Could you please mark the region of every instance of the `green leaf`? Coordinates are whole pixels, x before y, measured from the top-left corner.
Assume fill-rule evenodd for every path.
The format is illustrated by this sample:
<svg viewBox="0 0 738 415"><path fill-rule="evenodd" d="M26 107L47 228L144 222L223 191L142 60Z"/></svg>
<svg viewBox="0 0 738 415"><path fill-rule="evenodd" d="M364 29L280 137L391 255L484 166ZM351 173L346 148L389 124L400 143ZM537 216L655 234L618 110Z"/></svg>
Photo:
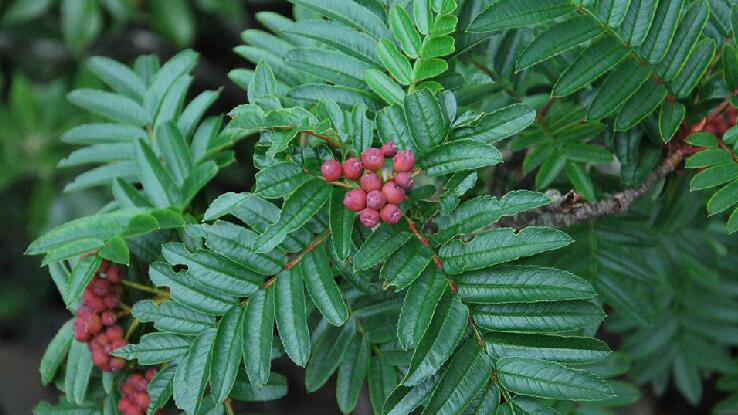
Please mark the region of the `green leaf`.
<svg viewBox="0 0 738 415"><path fill-rule="evenodd" d="M495 143L503 139L519 133L529 126L535 121L536 113L535 109L525 104L513 104L483 115L470 127L463 127L454 131L454 137L458 139L466 138L491 143Z"/></svg>
<svg viewBox="0 0 738 415"><path fill-rule="evenodd" d="M610 27L614 28L619 27L625 17L625 15L631 2L630 0L599 0L596 5L595 14Z"/></svg>
<svg viewBox="0 0 738 415"><path fill-rule="evenodd" d="M177 185L181 187L193 168L193 157L185 137L181 133L178 127L173 122L169 121L158 125L156 132L157 142L160 146L164 161L168 171L170 171Z"/></svg>
<svg viewBox="0 0 738 415"><path fill-rule="evenodd" d="M398 385L394 390L387 398L384 405L384 413L388 415L410 415L418 407L422 404L427 401L433 391L435 383L434 379L431 379L415 387L409 387Z"/></svg>
<svg viewBox="0 0 738 415"><path fill-rule="evenodd" d="M128 265L130 256L128 248L124 239L120 237L116 237L107 241L103 247L98 251L98 255L114 263Z"/></svg>
<svg viewBox="0 0 738 415"><path fill-rule="evenodd" d="M153 378L149 382L147 389L150 399L149 406L147 410L147 414L152 414L158 409L164 407L171 397L173 392L174 380L177 368L177 365L168 365L168 366L161 368Z"/></svg>
<svg viewBox="0 0 738 415"><path fill-rule="evenodd" d="M331 238L333 251L338 259L344 261L351 253L353 249L352 235L353 231L353 226L356 215L343 206L343 198L347 190L334 186L329 204L329 224L331 231Z"/></svg>
<svg viewBox="0 0 738 415"><path fill-rule="evenodd" d="M196 335L206 329L214 326L214 318L208 315L194 311L173 301L166 301L158 305L153 300L144 300L138 302L134 305L132 313L134 317L143 322L153 322L156 329L161 331L192 336Z"/></svg>
<svg viewBox="0 0 738 415"><path fill-rule="evenodd" d="M436 373L450 356L464 333L466 327L469 310L462 302L459 296L446 294L441 300L437 307L430 324L414 352L407 373L402 381L402 385L411 386L418 385Z"/></svg>
<svg viewBox="0 0 738 415"><path fill-rule="evenodd" d="M39 370L41 377L42 384L46 385L53 381L57 371L60 366L66 358L72 344L73 338L73 320L69 320L62 326L49 343L43 355L39 364Z"/></svg>
<svg viewBox="0 0 738 415"><path fill-rule="evenodd" d="M244 374L240 372L231 394L231 396L235 399L247 402L259 402L279 399L283 397L287 394L288 388L287 380L284 376L277 373L271 373L266 384L260 386L256 386L250 383Z"/></svg>
<svg viewBox="0 0 738 415"><path fill-rule="evenodd" d="M142 79L133 71L129 67L109 58L101 56L91 57L88 62L87 66L99 79L107 84L116 92L138 101L142 100L146 89L146 86Z"/></svg>
<svg viewBox="0 0 738 415"><path fill-rule="evenodd" d="M162 286L169 287L172 299L196 311L211 315L223 315L235 304L236 298L215 291L204 286L185 273L174 273L169 266L162 262L155 262L149 266L149 277L152 282L158 286Z"/></svg>
<svg viewBox="0 0 738 415"><path fill-rule="evenodd" d="M539 227L528 227L516 233L513 229L507 228L494 229L480 235L467 243L456 240L452 240L441 247L439 253L446 271L451 274L458 274L466 271L479 269L498 264L515 260L522 257L560 248L571 243L572 239L563 232L551 228Z"/></svg>
<svg viewBox="0 0 738 415"><path fill-rule="evenodd" d="M393 226L382 224L373 231L367 238L354 256L353 260L354 270L364 270L372 267L382 261L395 251L412 237L412 234L406 231L400 226Z"/></svg>
<svg viewBox="0 0 738 415"><path fill-rule="evenodd" d="M510 357L499 359L496 366L497 377L503 386L513 392L525 395L549 399L583 401L592 401L608 399L613 396L613 392L609 385L602 379L592 374L582 370L570 368L558 363L535 359Z"/></svg>
<svg viewBox="0 0 738 415"><path fill-rule="evenodd" d="M642 45L649 32L659 2L655 0L632 0L620 29L621 38L628 44L636 47Z"/></svg>
<svg viewBox="0 0 738 415"><path fill-rule="evenodd" d="M210 381L211 387L211 393L215 402L223 402L228 396L235 382L241 360L242 351L243 331L244 320L246 314L240 306L233 306L223 317L219 323L215 339L213 345L213 350L212 373L217 374L211 377Z"/></svg>
<svg viewBox="0 0 738 415"><path fill-rule="evenodd" d="M365 378L369 370L371 359L371 348L369 343L364 336L355 338L350 348L354 352L345 354L338 370L336 385L336 397L340 410L345 414L350 413L356 406L363 384Z"/></svg>
<svg viewBox="0 0 738 415"><path fill-rule="evenodd" d="M68 94L68 98L71 103L79 107L111 120L138 127L142 127L151 121L148 114L144 110L138 103L127 97L109 92L91 89L79 89L73 91Z"/></svg>
<svg viewBox="0 0 738 415"><path fill-rule="evenodd" d="M615 123L615 131L626 131L632 128L636 125L644 118L655 110L663 101L667 94L665 86L650 78L640 87L638 91L629 98L617 116Z"/></svg>
<svg viewBox="0 0 738 415"><path fill-rule="evenodd" d="M75 304L82 295L82 293L92 279L101 264L102 258L96 255L92 255L81 258L73 269L65 290L62 294L64 301L68 308L70 305Z"/></svg>
<svg viewBox="0 0 738 415"><path fill-rule="evenodd" d="M415 147L421 153L426 151L441 143L447 134L447 124L439 103L436 97L429 91L424 89L413 92L405 98L405 114Z"/></svg>
<svg viewBox="0 0 738 415"><path fill-rule="evenodd" d="M710 8L707 0L693 2L691 6L684 12L669 49L657 67L657 73L666 81L672 80L681 69L695 45L707 21L710 14Z"/></svg>
<svg viewBox="0 0 738 415"><path fill-rule="evenodd" d="M428 266L418 278L410 285L405 296L397 325L397 337L403 350L415 349L429 326L437 305L446 289L448 284L442 271L435 266Z"/></svg>
<svg viewBox="0 0 738 415"><path fill-rule="evenodd" d="M307 364L305 378L305 385L308 392L313 392L323 386L337 368L346 354L350 346L355 335L356 327L355 321L352 319L341 327L328 325L313 344L313 352Z"/></svg>
<svg viewBox="0 0 738 415"><path fill-rule="evenodd" d="M715 56L716 47L715 42L711 39L703 39L698 42L689 58L672 82L672 88L675 95L679 98L687 98L702 77Z"/></svg>
<svg viewBox="0 0 738 415"><path fill-rule="evenodd" d="M708 200L707 209L709 214L713 215L729 208L738 202L738 180L737 180L730 183L718 191Z"/></svg>
<svg viewBox="0 0 738 415"><path fill-rule="evenodd" d="M285 200L279 220L279 221L269 226L257 239L254 245L256 252L269 252L284 240L288 234L299 228L317 213L330 197L331 193L331 187L323 179L315 178L306 182L298 188Z"/></svg>
<svg viewBox="0 0 738 415"><path fill-rule="evenodd" d="M320 246L303 256L299 266L302 277L306 285L306 287L312 301L324 317L332 324L338 326L342 325L348 317L348 311L344 299L331 271L329 259L326 249L324 245Z"/></svg>
<svg viewBox="0 0 738 415"><path fill-rule="evenodd" d="M397 384L397 376L394 367L390 365L386 358L381 354L375 356L371 361L368 379L369 399L375 414L382 413L384 403Z"/></svg>
<svg viewBox="0 0 738 415"><path fill-rule="evenodd" d="M110 144L117 143L129 143L138 138L144 139L147 135L145 131L141 128L129 125L106 123L92 123L90 124L83 124L72 128L64 133L62 137L62 141L72 144L101 144L106 143Z"/></svg>
<svg viewBox="0 0 738 415"><path fill-rule="evenodd" d="M601 29L596 20L587 15L577 16L557 24L540 34L533 42L528 45L518 57L516 63L516 70L521 71L546 60L593 38L601 33Z"/></svg>
<svg viewBox="0 0 738 415"><path fill-rule="evenodd" d="M692 145L700 147L709 148L715 148L719 146L719 140L713 135L709 133L705 132L698 132L687 137L686 142Z"/></svg>
<svg viewBox="0 0 738 415"><path fill-rule="evenodd" d="M494 165L502 162L502 155L495 147L470 139L452 141L435 147L419 159L418 166L424 170L428 175L435 176L443 175L459 171L475 169Z"/></svg>
<svg viewBox="0 0 738 415"><path fill-rule="evenodd" d="M401 106L397 105L392 105L383 109L377 113L377 121L376 123L378 132L383 142L394 141L399 149L407 149L415 151L415 145L408 124Z"/></svg>
<svg viewBox="0 0 738 415"><path fill-rule="evenodd" d="M188 2L184 0L174 0L170 1L152 4L152 14L154 21L154 27L167 38L176 44L180 48L190 44L195 36L196 26L195 18Z"/></svg>
<svg viewBox="0 0 738 415"><path fill-rule="evenodd" d="M194 415L198 413L202 404L203 396L210 375L212 360L213 346L216 335L216 329L208 329L199 334L195 339L186 355L182 357L175 374L173 393L174 399L177 407L185 411L189 415Z"/></svg>
<svg viewBox="0 0 738 415"><path fill-rule="evenodd" d="M286 353L297 365L304 367L309 359L311 346L307 318L307 312L303 280L298 269L285 270L276 276L275 291L275 309L276 323L280 338Z"/></svg>
<svg viewBox="0 0 738 415"><path fill-rule="evenodd" d="M312 48L293 48L288 51L284 57L285 62L294 68L304 73L311 74L320 79L326 81L339 85L343 85L354 88L362 88L364 85L364 72L374 66L362 60L357 59L340 52L336 52L324 49ZM381 60L383 55L378 51Z"/></svg>
<svg viewBox="0 0 738 415"><path fill-rule="evenodd" d="M157 114L162 103L163 98L176 79L187 73L197 64L198 54L191 50L184 50L173 57L158 70L151 81L148 89L144 98L144 107L147 113L154 115Z"/></svg>
<svg viewBox="0 0 738 415"><path fill-rule="evenodd" d="M604 359L610 352L609 347L602 341L587 337L571 337L551 335L514 333L490 332L485 334L488 351L492 356L503 357L514 357L533 358L554 361L567 364L575 364L592 363Z"/></svg>
<svg viewBox="0 0 738 415"><path fill-rule="evenodd" d="M319 13L332 19L352 27L360 31L366 32L376 38L387 37L389 32L382 19L368 9L358 3L351 1L336 3L330 0L289 0L295 4L301 6Z"/></svg>
<svg viewBox="0 0 738 415"><path fill-rule="evenodd" d="M256 273L236 262L208 250L199 249L194 252L189 252L183 243L167 243L162 245L162 254L170 265L181 265L187 267L187 274L201 284L213 290L240 297L246 296L258 290L263 280L263 276Z"/></svg>
<svg viewBox="0 0 738 415"><path fill-rule="evenodd" d="M376 52L376 40L363 31L357 31L346 25L337 22L322 20L304 20L292 23L284 29L284 33L311 39L334 48L348 55L365 61L379 67L381 63L378 58Z"/></svg>
<svg viewBox="0 0 738 415"><path fill-rule="evenodd" d="M218 98L220 94L221 90L207 90L202 92L190 101L190 102L183 110L177 121L177 126L182 135L185 139L189 139L192 136L205 113Z"/></svg>
<svg viewBox="0 0 738 415"><path fill-rule="evenodd" d="M591 201L595 200L595 194L594 185L590 176L586 168L579 163L570 161L567 161L566 166L566 170L567 176L577 192L585 199Z"/></svg>
<svg viewBox="0 0 738 415"><path fill-rule="evenodd" d="M688 158L685 163L685 167L690 168L703 168L732 162L732 157L730 153L722 148L716 149L707 149L698 152Z"/></svg>
<svg viewBox="0 0 738 415"><path fill-rule="evenodd" d="M433 253L429 247L423 245L418 239L414 238L398 249L387 258L380 272L380 278L386 281L386 284L395 286L399 290L403 290L409 286L423 271L431 261Z"/></svg>
<svg viewBox="0 0 738 415"><path fill-rule="evenodd" d="M73 340L67 356L63 388L67 400L78 405L85 403L87 391L93 367L93 363L91 353L86 344Z"/></svg>
<svg viewBox="0 0 738 415"><path fill-rule="evenodd" d="M626 59L611 72L600 87L589 108L587 114L587 119L592 120L596 120L610 115L623 105L627 100L631 96L637 92L641 85L649 79L650 72L647 66L642 65L635 59Z"/></svg>
<svg viewBox="0 0 738 415"><path fill-rule="evenodd" d="M489 330L520 332L565 332L591 326L603 320L604 314L601 308L586 301L575 300L555 302L492 304L477 306L473 311L475 322L482 328Z"/></svg>
<svg viewBox="0 0 738 415"><path fill-rule="evenodd" d="M411 58L417 58L421 43L421 39L420 35L414 26L411 18L402 6L395 5L390 9L389 16L389 22L390 28L394 36L399 42L404 52Z"/></svg>
<svg viewBox="0 0 738 415"><path fill-rule="evenodd" d="M643 43L638 49L641 56L649 62L655 64L661 61L666 54L672 41L680 16L683 4L683 0L673 0L675 1L658 2L658 7L650 29Z"/></svg>
<svg viewBox="0 0 738 415"><path fill-rule="evenodd" d="M564 71L554 87L552 92L552 96L561 97L569 95L577 91L597 79L603 74L608 72L625 58L628 54L628 49L623 47L621 43L612 37L605 36L595 42L581 53L571 65Z"/></svg>
<svg viewBox="0 0 738 415"><path fill-rule="evenodd" d="M259 291L250 297L245 313L243 336L243 358L250 383L256 385L266 384L270 375L273 334L275 319L275 309L274 290L270 287Z"/></svg>
<svg viewBox="0 0 738 415"><path fill-rule="evenodd" d="M172 361L187 354L193 339L173 334L158 332L153 332L142 336L138 344L129 344L110 353L116 356L121 357L127 360L136 360L142 365L154 365Z"/></svg>
<svg viewBox="0 0 738 415"><path fill-rule="evenodd" d="M450 215L442 215L437 218L438 232L430 236L431 241L435 243L442 243L457 235L468 234L496 222L503 216L511 216L550 203L550 199L545 194L524 190L517 190L508 193L499 200L491 196L482 196L462 202Z"/></svg>
<svg viewBox="0 0 738 415"><path fill-rule="evenodd" d="M589 299L596 295L595 290L588 281L566 271L553 268L523 265L505 265L462 274L457 281L458 293L466 303L481 304L494 304L516 302L530 302L584 299Z"/></svg>
<svg viewBox="0 0 738 415"><path fill-rule="evenodd" d="M714 187L731 181L738 178L738 164L731 162L726 163L708 168L696 174L690 182L690 190L692 191Z"/></svg>
<svg viewBox="0 0 738 415"><path fill-rule="evenodd" d="M276 80L269 64L262 60L261 59L256 66L254 74L249 83L247 91L247 94L249 102L254 103L260 99L276 95L277 87Z"/></svg>
<svg viewBox="0 0 738 415"><path fill-rule="evenodd" d="M138 171L139 179L143 187L143 191L156 207L166 207L173 206L178 199L178 189L170 172L165 169L154 152L148 144L142 140L137 140L134 146L134 155Z"/></svg>
<svg viewBox="0 0 738 415"><path fill-rule="evenodd" d="M488 6L475 16L467 30L474 32L488 32L523 27L530 27L565 15L573 11L573 7L568 0L500 0Z"/></svg>
<svg viewBox="0 0 738 415"><path fill-rule="evenodd" d="M382 39L378 42L377 51L377 55L385 67L401 85L410 85L412 74L412 68L409 61L397 48L394 43L387 39Z"/></svg>
<svg viewBox="0 0 738 415"><path fill-rule="evenodd" d="M383 72L375 69L367 69L364 75L364 79L367 85L373 91L385 101L388 105L402 105L405 94L404 90L393 80Z"/></svg>
<svg viewBox="0 0 738 415"><path fill-rule="evenodd" d="M100 32L102 27L102 15L99 4L94 0L63 0L61 3L61 27L64 40L68 47L74 51L79 53L93 42Z"/></svg>
<svg viewBox="0 0 738 415"><path fill-rule="evenodd" d="M677 133L681 124L684 119L686 112L685 106L678 102L671 102L667 100L662 105L659 114L659 132L663 142L669 142L673 136Z"/></svg>
<svg viewBox="0 0 738 415"><path fill-rule="evenodd" d="M422 414L440 414L449 415L461 413L470 404L477 393L485 387L489 381L494 368L492 358L481 349L475 339L471 338L457 351L433 393L427 406Z"/></svg>
<svg viewBox="0 0 738 415"><path fill-rule="evenodd" d="M563 147L563 153L568 160L585 163L608 163L612 161L613 157L612 153L606 148L589 144L574 143L570 144L565 144Z"/></svg>
<svg viewBox="0 0 738 415"><path fill-rule="evenodd" d="M448 68L448 64L445 60L436 58L422 58L417 60L413 66L413 73L412 78L414 82L417 82L435 77L445 72ZM432 85L428 83L423 83L417 87L420 89L424 86Z"/></svg>
<svg viewBox="0 0 738 415"><path fill-rule="evenodd" d="M734 90L738 89L738 51L734 45L727 44L723 46L722 55L722 60L724 77L727 85L730 90Z"/></svg>

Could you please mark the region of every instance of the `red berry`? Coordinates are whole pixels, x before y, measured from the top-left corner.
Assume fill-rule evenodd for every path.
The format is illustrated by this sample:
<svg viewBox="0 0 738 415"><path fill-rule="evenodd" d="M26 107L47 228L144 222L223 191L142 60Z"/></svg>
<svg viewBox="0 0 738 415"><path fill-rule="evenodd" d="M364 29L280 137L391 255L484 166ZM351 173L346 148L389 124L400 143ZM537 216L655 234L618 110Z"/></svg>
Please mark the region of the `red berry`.
<svg viewBox="0 0 738 415"><path fill-rule="evenodd" d="M112 371L117 372L121 370L125 367L125 360L119 357L112 357L109 362L109 365Z"/></svg>
<svg viewBox="0 0 738 415"><path fill-rule="evenodd" d="M134 401L136 405L137 406L141 409L147 409L150 401L149 395L146 393L142 392L135 395Z"/></svg>
<svg viewBox="0 0 738 415"><path fill-rule="evenodd" d="M368 169L373 170L377 170L382 168L384 164L384 155L381 149L375 148L369 148L363 152L361 156L361 160L364 166Z"/></svg>
<svg viewBox="0 0 738 415"><path fill-rule="evenodd" d="M370 192L374 190L380 190L382 185L382 180L377 174L373 172L369 172L360 178L360 185L362 189L366 192Z"/></svg>
<svg viewBox="0 0 738 415"><path fill-rule="evenodd" d="M343 173L346 178L350 179L355 180L361 177L363 171L363 167L362 162L357 158L354 157L347 159L343 162L342 167Z"/></svg>
<svg viewBox="0 0 738 415"><path fill-rule="evenodd" d="M103 325L107 326L111 326L115 324L117 320L116 314L113 312L108 310L102 313L101 318Z"/></svg>
<svg viewBox="0 0 738 415"><path fill-rule="evenodd" d="M385 206L386 202L386 197L381 191L377 190L373 190L367 194L366 201L367 207L371 209L378 210Z"/></svg>
<svg viewBox="0 0 738 415"><path fill-rule="evenodd" d="M82 298L83 304L89 304L92 299L96 297L96 295L92 289L91 285L90 284L83 292L83 296Z"/></svg>
<svg viewBox="0 0 738 415"><path fill-rule="evenodd" d="M133 405L132 401L130 401L127 397L123 397L118 403L118 407L119 411L123 413L127 413L128 411ZM124 390L124 394L126 394L125 392Z"/></svg>
<svg viewBox="0 0 738 415"><path fill-rule="evenodd" d="M320 169L322 175L326 181L332 182L338 180L343 174L341 165L338 161L334 160L326 160L322 165Z"/></svg>
<svg viewBox="0 0 738 415"><path fill-rule="evenodd" d="M130 384L131 383L136 391L141 392L145 392L147 387L148 383L144 377L144 376L138 373L134 374L129 377Z"/></svg>
<svg viewBox="0 0 738 415"><path fill-rule="evenodd" d="M110 344L110 340L107 336L106 332L103 332L99 334L93 339L93 345L98 346L105 346L109 344Z"/></svg>
<svg viewBox="0 0 738 415"><path fill-rule="evenodd" d="M110 266L110 262L107 259L103 259L101 262L97 271L97 273L103 273L107 271Z"/></svg>
<svg viewBox="0 0 738 415"><path fill-rule="evenodd" d="M102 323L99 316L96 314L91 314L87 323L87 332L94 334L99 333L102 329L103 328Z"/></svg>
<svg viewBox="0 0 738 415"><path fill-rule="evenodd" d="M120 298L116 295L107 295L103 300L103 301L105 305L108 309L113 309L119 306L120 304Z"/></svg>
<svg viewBox="0 0 738 415"><path fill-rule="evenodd" d="M101 313L107 309L104 302L103 298L99 297L93 297L86 305L90 307L95 313Z"/></svg>
<svg viewBox="0 0 738 415"><path fill-rule="evenodd" d="M154 368L148 368L145 373L145 377L147 380L151 380L157 373L157 370Z"/></svg>
<svg viewBox="0 0 738 415"><path fill-rule="evenodd" d="M125 395L132 395L136 393L134 388L132 384L130 384L127 379L121 387L121 392Z"/></svg>
<svg viewBox="0 0 738 415"><path fill-rule="evenodd" d="M394 224L400 221L402 214L398 206L393 204L388 204L383 208L381 209L380 214L381 219L385 222L390 224Z"/></svg>
<svg viewBox="0 0 738 415"><path fill-rule="evenodd" d="M106 280L97 280L92 284L94 294L98 297L105 297L109 292L110 282Z"/></svg>
<svg viewBox="0 0 738 415"><path fill-rule="evenodd" d="M410 173L404 172L400 172L395 176L394 180L397 185L405 189L409 189L413 185L414 181L412 176Z"/></svg>
<svg viewBox="0 0 738 415"><path fill-rule="evenodd" d="M93 363L97 366L103 366L107 364L109 360L109 355L103 351L101 350L97 350L92 353L92 357Z"/></svg>
<svg viewBox="0 0 738 415"><path fill-rule="evenodd" d="M389 142L383 144L381 148L382 152L385 157L393 157L397 152L397 148L393 141L389 141Z"/></svg>
<svg viewBox="0 0 738 415"><path fill-rule="evenodd" d="M106 337L111 340L122 339L123 339L124 335L123 330L120 326L111 326L106 329Z"/></svg>
<svg viewBox="0 0 738 415"><path fill-rule="evenodd" d="M105 273L107 279L112 283L117 284L121 282L123 278L123 274L120 267L117 266L113 264L109 268Z"/></svg>
<svg viewBox="0 0 738 415"><path fill-rule="evenodd" d="M405 194L404 190L400 187L393 181L389 181L383 185L382 189L382 193L385 195L387 203L395 204L399 205L404 200Z"/></svg>
<svg viewBox="0 0 738 415"><path fill-rule="evenodd" d="M366 194L363 190L359 189L353 189L345 194L343 202L344 206L351 211L358 212L365 208L366 204Z"/></svg>
<svg viewBox="0 0 738 415"><path fill-rule="evenodd" d="M362 224L363 225L368 228L372 228L378 224L380 219L379 211L370 208L366 208L361 211L359 215L359 219Z"/></svg>
<svg viewBox="0 0 738 415"><path fill-rule="evenodd" d="M415 160L414 156L412 151L408 150L400 150L393 158L393 167L395 172L410 172L414 168Z"/></svg>

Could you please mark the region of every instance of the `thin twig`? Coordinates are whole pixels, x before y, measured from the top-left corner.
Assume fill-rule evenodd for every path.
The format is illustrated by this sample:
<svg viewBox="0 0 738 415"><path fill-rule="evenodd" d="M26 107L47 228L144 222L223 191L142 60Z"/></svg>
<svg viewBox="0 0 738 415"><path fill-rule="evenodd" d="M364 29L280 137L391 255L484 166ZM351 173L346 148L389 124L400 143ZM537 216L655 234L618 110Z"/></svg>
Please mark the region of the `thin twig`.
<svg viewBox="0 0 738 415"><path fill-rule="evenodd" d="M132 281L123 279L122 284L127 287L146 292L154 294L161 297L168 297L169 293L166 291L152 287Z"/></svg>
<svg viewBox="0 0 738 415"><path fill-rule="evenodd" d="M284 269L288 270L292 268L298 264L306 254L314 250L315 249L330 236L330 229L328 229L311 241L309 245L299 253L292 258L284 267Z"/></svg>

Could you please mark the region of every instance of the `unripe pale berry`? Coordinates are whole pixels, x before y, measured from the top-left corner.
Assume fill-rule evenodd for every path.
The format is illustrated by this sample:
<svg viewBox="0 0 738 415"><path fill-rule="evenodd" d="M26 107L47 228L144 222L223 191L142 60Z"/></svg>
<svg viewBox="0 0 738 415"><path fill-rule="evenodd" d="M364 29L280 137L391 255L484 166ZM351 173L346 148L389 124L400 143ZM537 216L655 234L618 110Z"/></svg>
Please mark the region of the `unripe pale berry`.
<svg viewBox="0 0 738 415"><path fill-rule="evenodd" d="M410 173L404 172L400 172L395 176L394 180L397 185L405 189L409 189L413 185L414 181L412 176Z"/></svg>
<svg viewBox="0 0 738 415"><path fill-rule="evenodd" d="M323 177L326 181L332 182L340 179L343 174L341 165L338 161L334 160L326 160L322 165L320 169Z"/></svg>
<svg viewBox="0 0 738 415"><path fill-rule="evenodd" d="M367 200L366 204L368 208L378 210L384 207L386 203L386 196L379 190L373 190L367 194Z"/></svg>
<svg viewBox="0 0 738 415"><path fill-rule="evenodd" d="M343 162L342 167L343 173L346 178L350 179L355 180L362 176L363 168L362 162L357 158L353 157L348 159Z"/></svg>
<svg viewBox="0 0 738 415"><path fill-rule="evenodd" d="M382 192L386 198L387 203L399 205L401 203L402 203L405 197L405 193L403 189L397 185L394 181L389 181L382 186Z"/></svg>
<svg viewBox="0 0 738 415"><path fill-rule="evenodd" d="M390 141L382 145L381 149L385 157L391 157L395 156L397 152L397 148L394 142Z"/></svg>
<svg viewBox="0 0 738 415"><path fill-rule="evenodd" d="M382 168L384 164L384 155L381 149L375 148L369 148L363 152L361 156L361 160L364 166L368 169L373 170L377 170Z"/></svg>
<svg viewBox="0 0 738 415"><path fill-rule="evenodd" d="M360 185L362 189L366 192L370 192L374 190L380 190L382 185L382 180L377 174L373 172L369 172L368 174L363 175L360 179Z"/></svg>
<svg viewBox="0 0 738 415"><path fill-rule="evenodd" d="M395 172L410 172L414 167L415 160L413 152L409 150L400 150L393 158L393 167Z"/></svg>
<svg viewBox="0 0 738 415"><path fill-rule="evenodd" d="M366 207L366 193L361 189L353 189L346 193L344 197L343 203L346 208L357 213Z"/></svg>
<svg viewBox="0 0 738 415"><path fill-rule="evenodd" d="M367 209L362 210L359 215L359 219L362 224L363 225L368 228L372 228L378 224L380 219L379 211L369 208L365 208Z"/></svg>
<svg viewBox="0 0 738 415"><path fill-rule="evenodd" d="M388 204L382 208L380 212L380 216L383 221L390 224L394 224L399 222L402 216L401 211L397 205L393 204Z"/></svg>

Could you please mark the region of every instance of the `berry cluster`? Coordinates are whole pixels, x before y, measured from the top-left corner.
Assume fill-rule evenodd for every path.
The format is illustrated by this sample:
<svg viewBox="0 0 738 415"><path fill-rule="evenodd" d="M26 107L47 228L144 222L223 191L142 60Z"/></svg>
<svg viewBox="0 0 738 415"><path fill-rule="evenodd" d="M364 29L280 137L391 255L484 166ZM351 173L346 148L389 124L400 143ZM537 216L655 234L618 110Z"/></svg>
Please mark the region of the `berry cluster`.
<svg viewBox="0 0 738 415"><path fill-rule="evenodd" d="M157 373L156 369L150 368L144 373L134 373L128 376L120 385L120 390L122 396L118 403L118 408L122 415L145 415L150 402L150 397L147 391L147 387L149 382ZM163 410L159 410L155 413L158 415L163 414Z"/></svg>
<svg viewBox="0 0 738 415"><path fill-rule="evenodd" d="M110 356L110 352L126 345L123 329L118 325L115 310L120 305L123 288L121 284L123 278L121 268L107 261L103 260L95 275L84 291L81 304L78 310L74 324L74 336L76 340L87 343L92 355L93 363L104 371L119 371L124 367L125 362L122 358Z"/></svg>
<svg viewBox="0 0 738 415"><path fill-rule="evenodd" d="M387 142L380 148L369 148L362 153L360 159L355 157L346 159L342 164L335 160L326 160L321 167L321 172L326 181L335 182L342 177L358 182L360 186L347 192L343 201L344 206L351 211L359 213L359 220L364 226L371 228L377 225L380 220L390 224L396 223L403 217L399 205L405 200L405 191L411 187L413 183L412 171L414 167L415 160L413 152L409 150L398 150L393 142ZM392 172L384 172L385 158L392 158Z"/></svg>

